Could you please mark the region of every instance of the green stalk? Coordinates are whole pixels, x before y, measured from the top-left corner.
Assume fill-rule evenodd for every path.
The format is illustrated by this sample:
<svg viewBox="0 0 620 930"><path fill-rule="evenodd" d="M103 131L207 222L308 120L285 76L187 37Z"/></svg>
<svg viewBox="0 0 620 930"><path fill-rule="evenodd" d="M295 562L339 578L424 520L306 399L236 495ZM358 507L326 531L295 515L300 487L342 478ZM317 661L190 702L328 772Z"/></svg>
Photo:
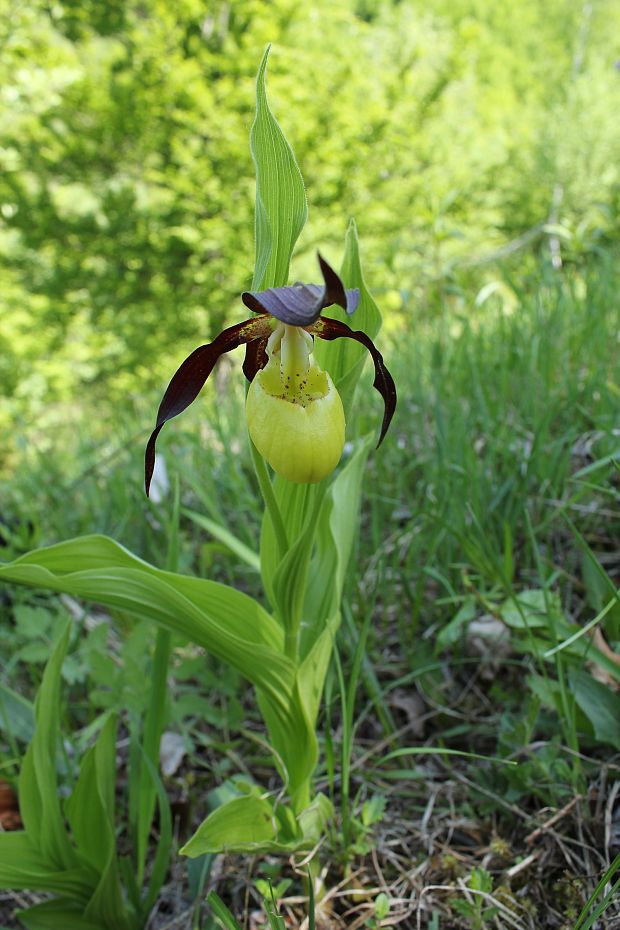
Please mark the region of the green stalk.
<svg viewBox="0 0 620 930"><path fill-rule="evenodd" d="M280 561L289 549L288 538L279 507L277 503L267 468L264 460L250 439L250 444L253 462L261 493L273 526L278 548L278 554Z"/></svg>

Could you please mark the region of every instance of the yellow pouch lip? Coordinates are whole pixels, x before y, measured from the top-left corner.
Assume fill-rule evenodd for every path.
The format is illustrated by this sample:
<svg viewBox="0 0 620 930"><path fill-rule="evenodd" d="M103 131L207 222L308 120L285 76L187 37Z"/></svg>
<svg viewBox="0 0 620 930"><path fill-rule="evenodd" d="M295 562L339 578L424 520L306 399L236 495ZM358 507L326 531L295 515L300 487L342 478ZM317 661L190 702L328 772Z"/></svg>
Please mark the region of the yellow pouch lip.
<svg viewBox="0 0 620 930"><path fill-rule="evenodd" d="M296 483L316 483L329 475L337 466L343 451L345 435L345 418L341 399L328 373L315 366L311 367L298 391L288 396L279 378L279 367L267 365L255 378L250 386L246 401L246 417L250 436L258 451L279 476Z"/></svg>

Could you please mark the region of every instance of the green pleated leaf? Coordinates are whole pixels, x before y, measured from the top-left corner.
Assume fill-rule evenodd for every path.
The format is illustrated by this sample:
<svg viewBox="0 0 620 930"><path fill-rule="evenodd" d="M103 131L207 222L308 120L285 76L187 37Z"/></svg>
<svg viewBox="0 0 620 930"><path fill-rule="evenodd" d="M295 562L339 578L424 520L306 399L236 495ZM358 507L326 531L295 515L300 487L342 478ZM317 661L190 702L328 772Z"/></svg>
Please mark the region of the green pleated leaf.
<svg viewBox="0 0 620 930"><path fill-rule="evenodd" d="M313 636L311 645L299 667L298 674L298 686L300 698L311 726L315 723L318 715L325 680L337 631L340 624L340 614L338 611L323 623L324 628L320 634Z"/></svg>
<svg viewBox="0 0 620 930"><path fill-rule="evenodd" d="M18 890L35 890L61 894L85 902L92 892L93 882L93 873L84 866L66 870L55 870L34 846L24 831L17 832L0 832L0 887Z"/></svg>
<svg viewBox="0 0 620 930"><path fill-rule="evenodd" d="M281 626L252 598L222 584L159 570L137 558L112 540L99 536L88 536L29 553L11 563L0 565L0 580L62 592L126 611L135 617L148 619L187 637L229 663L256 686L258 699L284 779L292 792L296 792L316 763L316 737L299 700L295 664L283 654L284 637Z"/></svg>
<svg viewBox="0 0 620 930"><path fill-rule="evenodd" d="M304 705L296 678L287 698L286 708L282 708L272 701L267 700L263 692L257 690L257 696L260 709L270 734L275 756L275 760L292 800L293 805L297 807L299 797L304 798L304 790L315 769L318 758L318 745L314 723L310 718Z"/></svg>
<svg viewBox="0 0 620 930"><path fill-rule="evenodd" d="M40 853L48 868L54 871L72 870L79 866L78 858L68 839L58 797L56 766L56 759L59 736L61 668L67 651L70 628L68 623L57 642L47 663L35 703L35 733L26 753L20 773L18 788L21 815L26 832L33 847Z"/></svg>
<svg viewBox="0 0 620 930"><path fill-rule="evenodd" d="M314 797L310 805L298 816L297 821L305 842L310 846L314 846L325 834L327 824L333 814L333 806L330 800L322 793L318 793Z"/></svg>
<svg viewBox="0 0 620 930"><path fill-rule="evenodd" d="M349 316L338 306L329 307L325 312L325 316L338 320L355 330L363 330L373 341L381 329L382 319L378 307L366 285L362 269L357 231L355 221L351 218L345 238L345 251L340 271L340 275L346 288L360 288L360 301L357 309L353 315ZM314 354L320 366L329 372L341 396L346 416L350 411L356 386L368 354L366 349L351 339L339 339L329 342L316 338Z"/></svg>
<svg viewBox="0 0 620 930"><path fill-rule="evenodd" d="M69 899L56 898L17 912L20 922L29 930L110 930L110 926L99 922L94 921L85 917L79 904Z"/></svg>
<svg viewBox="0 0 620 930"><path fill-rule="evenodd" d="M283 636L280 626L254 599L225 585L157 569L133 555L112 540L102 536L87 536L28 553L11 563L0 565L0 580L67 593L129 612L136 617L151 620L192 640L234 666L253 683L276 695L292 683L295 671L281 654Z"/></svg>
<svg viewBox="0 0 620 930"><path fill-rule="evenodd" d="M116 718L110 715L102 728L96 743L84 756L75 788L65 805L65 812L80 858L92 867L98 878L92 894L84 910L84 916L98 925L126 930L130 930L132 925L124 904L116 852L115 816L116 748Z"/></svg>
<svg viewBox="0 0 620 930"><path fill-rule="evenodd" d="M255 257L255 267L252 287L253 291L287 284L291 257L295 243L307 219L307 204L303 179L292 150L269 107L265 86L265 76L270 47L265 51L257 76L256 113L250 136L250 147L256 170Z"/></svg>
<svg viewBox="0 0 620 930"><path fill-rule="evenodd" d="M116 747L115 743L116 723L114 716L109 716L100 733L96 744L87 751L82 760L78 779L72 793L65 803L65 814L81 858L99 873L106 868L115 843L114 822L114 804Z"/></svg>

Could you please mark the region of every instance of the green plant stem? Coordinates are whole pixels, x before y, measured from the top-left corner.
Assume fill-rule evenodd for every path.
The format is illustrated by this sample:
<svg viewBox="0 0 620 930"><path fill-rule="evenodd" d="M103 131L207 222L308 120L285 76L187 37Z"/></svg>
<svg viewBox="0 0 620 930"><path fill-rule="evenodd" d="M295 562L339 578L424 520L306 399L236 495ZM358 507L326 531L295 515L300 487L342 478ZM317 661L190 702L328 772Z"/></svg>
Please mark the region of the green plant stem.
<svg viewBox="0 0 620 930"><path fill-rule="evenodd" d="M261 493L273 526L280 560L284 557L289 548L288 538L279 507L277 503L265 461L260 454L250 439L250 444L253 462Z"/></svg>

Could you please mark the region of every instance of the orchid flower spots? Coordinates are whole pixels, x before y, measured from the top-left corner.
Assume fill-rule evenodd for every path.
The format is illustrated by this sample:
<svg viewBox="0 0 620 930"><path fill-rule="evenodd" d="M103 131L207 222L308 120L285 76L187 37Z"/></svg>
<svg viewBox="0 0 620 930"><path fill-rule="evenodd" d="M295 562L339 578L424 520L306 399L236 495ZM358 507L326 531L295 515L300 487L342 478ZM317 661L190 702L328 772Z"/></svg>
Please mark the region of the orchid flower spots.
<svg viewBox="0 0 620 930"><path fill-rule="evenodd" d="M330 375L313 362L312 356L314 337L326 339L350 338L362 344L370 352L375 368L374 386L384 399L384 414L378 445L383 441L396 407L396 390L393 380L372 340L363 332L350 329L346 324L320 315L324 309L336 303L351 315L359 303L359 290L345 288L339 276L323 258L318 255L324 285L298 284L242 294L243 303L256 315L222 331L211 343L198 347L186 358L171 379L160 405L155 426L147 444L145 459L145 487L148 494L154 466L156 440L164 424L181 413L196 399L220 356L242 345L247 346L242 370L250 383L246 404L246 416L249 434L258 451L278 475L293 482L306 483L317 482L328 476L339 462L344 445L345 421L342 403Z"/></svg>

